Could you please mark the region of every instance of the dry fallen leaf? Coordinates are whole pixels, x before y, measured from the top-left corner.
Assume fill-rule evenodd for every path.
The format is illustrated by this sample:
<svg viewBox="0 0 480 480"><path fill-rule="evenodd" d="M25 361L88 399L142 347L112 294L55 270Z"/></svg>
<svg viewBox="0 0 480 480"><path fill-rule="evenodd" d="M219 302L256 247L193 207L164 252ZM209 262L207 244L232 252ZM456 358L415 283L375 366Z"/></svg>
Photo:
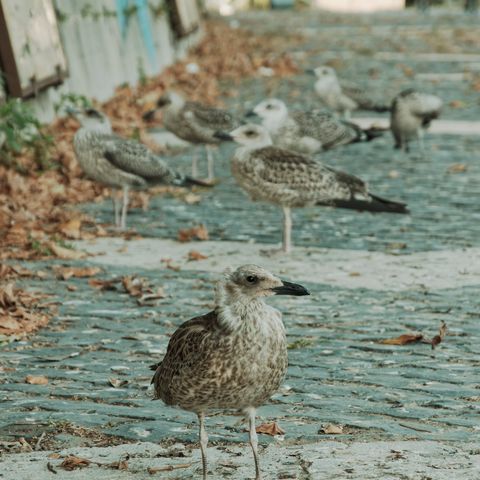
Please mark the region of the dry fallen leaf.
<svg viewBox="0 0 480 480"><path fill-rule="evenodd" d="M451 165L450 165L447 170L447 173L453 173L451 174L459 173L463 173L467 171L468 170L468 166L466 164L460 163L456 163Z"/></svg>
<svg viewBox="0 0 480 480"><path fill-rule="evenodd" d="M74 260L85 258L88 255L84 252L75 250L59 246L59 245L52 241L48 243L48 246L54 255L61 259Z"/></svg>
<svg viewBox="0 0 480 480"><path fill-rule="evenodd" d="M117 288L116 284L120 283L121 279L120 278L116 278L108 280L104 280L93 278L92 278L88 280L88 282L89 286L101 290L117 290Z"/></svg>
<svg viewBox="0 0 480 480"><path fill-rule="evenodd" d="M78 278L82 278L91 277L101 272L101 269L98 267L54 267L54 271L59 279L67 280L73 277Z"/></svg>
<svg viewBox="0 0 480 480"><path fill-rule="evenodd" d="M137 303L141 306L155 306L158 302L157 303L158 300L166 298L166 294L163 288L164 287L158 287L156 291L151 293L146 293L141 296L137 299Z"/></svg>
<svg viewBox="0 0 480 480"><path fill-rule="evenodd" d="M112 386L115 388L120 388L128 384L128 381L126 380L122 380L115 378L109 378L109 380L108 380L111 386Z"/></svg>
<svg viewBox="0 0 480 480"><path fill-rule="evenodd" d="M66 470L71 471L77 469L86 467L91 464L90 460L83 458L77 457L73 455L69 455L71 456L66 457L60 465L60 467Z"/></svg>
<svg viewBox="0 0 480 480"><path fill-rule="evenodd" d="M423 334L404 334L397 337L383 340L379 343L390 345L404 345L412 343L420 342L423 338Z"/></svg>
<svg viewBox="0 0 480 480"><path fill-rule="evenodd" d="M273 436L286 434L285 433L285 431L275 422L266 422L256 427L256 431L257 433L261 433Z"/></svg>
<svg viewBox="0 0 480 480"><path fill-rule="evenodd" d="M440 344L441 343L446 335L447 331L447 326L446 324L443 320L442 322L439 329L439 333L432 338L431 340L424 338L421 342L431 344L433 350L438 344Z"/></svg>
<svg viewBox="0 0 480 480"><path fill-rule="evenodd" d="M331 424L325 424L327 425L321 427L320 432L326 434L342 434L343 432L343 426Z"/></svg>
<svg viewBox="0 0 480 480"><path fill-rule="evenodd" d="M148 283L147 279L135 276L123 276L122 279L122 284L125 290L129 294L134 297L139 297L142 295L143 291L148 289Z"/></svg>
<svg viewBox="0 0 480 480"><path fill-rule="evenodd" d="M199 252L195 250L190 250L188 253L188 260L191 261L196 261L203 260L208 258L208 256L204 255Z"/></svg>
<svg viewBox="0 0 480 480"><path fill-rule="evenodd" d="M59 225L59 231L69 238L74 239L80 239L81 235L80 231L81 227L81 219L73 219Z"/></svg>
<svg viewBox="0 0 480 480"><path fill-rule="evenodd" d="M198 226L187 229L179 229L177 238L179 242L188 242L193 239L204 240L209 240L209 235L206 226L202 224Z"/></svg>
<svg viewBox="0 0 480 480"><path fill-rule="evenodd" d="M464 101L460 100L452 100L449 104L450 107L457 109L463 108L467 105L466 104Z"/></svg>
<svg viewBox="0 0 480 480"><path fill-rule="evenodd" d="M38 385L47 385L49 382L47 377L45 376L39 376L27 375L25 379L25 382L29 384Z"/></svg>
<svg viewBox="0 0 480 480"><path fill-rule="evenodd" d="M120 470L128 470L128 461L126 460L122 460L120 461L114 462L110 464L106 465L110 468Z"/></svg>

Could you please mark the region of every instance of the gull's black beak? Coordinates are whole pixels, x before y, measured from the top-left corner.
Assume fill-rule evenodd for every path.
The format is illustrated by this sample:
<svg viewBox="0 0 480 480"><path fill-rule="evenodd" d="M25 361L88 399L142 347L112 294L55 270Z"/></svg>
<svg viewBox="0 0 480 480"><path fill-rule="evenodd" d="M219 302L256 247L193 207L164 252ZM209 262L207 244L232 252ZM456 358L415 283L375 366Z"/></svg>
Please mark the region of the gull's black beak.
<svg viewBox="0 0 480 480"><path fill-rule="evenodd" d="M65 109L65 111L69 117L74 117L74 118L81 113L78 109L71 106L67 106Z"/></svg>
<svg viewBox="0 0 480 480"><path fill-rule="evenodd" d="M252 110L248 111L245 115L245 117L250 118L254 117L258 117L257 113Z"/></svg>
<svg viewBox="0 0 480 480"><path fill-rule="evenodd" d="M152 109L150 110L149 110L141 116L144 121L150 122L154 120L156 109Z"/></svg>
<svg viewBox="0 0 480 480"><path fill-rule="evenodd" d="M212 135L216 138L222 140L229 141L233 141L234 139L231 135L225 132L221 131L217 131Z"/></svg>
<svg viewBox="0 0 480 480"><path fill-rule="evenodd" d="M304 287L298 284L293 283L285 281L282 281L283 285L281 286L272 288L272 291L277 295L284 295L301 296L310 295L309 291Z"/></svg>
<svg viewBox="0 0 480 480"><path fill-rule="evenodd" d="M306 69L305 72L306 74L315 75L315 70L313 69Z"/></svg>

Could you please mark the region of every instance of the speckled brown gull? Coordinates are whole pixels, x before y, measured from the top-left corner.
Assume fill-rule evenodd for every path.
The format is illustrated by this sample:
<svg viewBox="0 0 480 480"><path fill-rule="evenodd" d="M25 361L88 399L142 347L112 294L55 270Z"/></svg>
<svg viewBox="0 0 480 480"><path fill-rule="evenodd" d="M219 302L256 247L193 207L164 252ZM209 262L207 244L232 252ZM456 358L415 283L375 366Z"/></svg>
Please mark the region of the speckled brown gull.
<svg viewBox="0 0 480 480"><path fill-rule="evenodd" d="M258 442L255 426L256 409L265 403L277 391L283 380L288 365L285 331L280 312L264 302L264 298L274 295L309 295L308 291L300 285L281 280L257 265L245 265L232 272L228 270L216 286L214 310L204 315L191 319L180 326L170 339L165 357L160 363L151 367L155 372L152 382L155 390L155 397L164 401L167 405L176 406L195 413L198 417L200 429L199 435L202 458L203 479L207 479L207 446L208 438L205 428L205 417L209 412L217 410L242 410L248 415L250 444L252 448L255 462L256 480L261 478L257 446Z"/></svg>
<svg viewBox="0 0 480 480"><path fill-rule="evenodd" d="M409 140L418 139L420 144L421 150L423 150L423 136L424 132L430 125L431 121L439 117L443 104L443 100L434 95L419 92L413 89L408 89L399 93L394 99L392 103L391 114L391 127L395 142L395 148L402 149L409 152Z"/></svg>
<svg viewBox="0 0 480 480"><path fill-rule="evenodd" d="M325 106L336 112L343 114L346 118L350 117L351 111L359 109L381 112L386 112L390 110L389 102L379 100L367 89L361 87L349 82L339 80L335 71L332 67L326 66L321 66L311 70L317 78L314 89L320 99Z"/></svg>
<svg viewBox="0 0 480 480"><path fill-rule="evenodd" d="M383 199L370 193L365 182L354 176L331 168L307 156L273 146L268 131L261 125L249 124L238 128L228 134L218 132L219 137L232 139L242 146L236 150L231 163L232 172L240 186L255 200L265 201L282 207L284 215L283 240L282 251L289 253L291 245L291 208L320 205L375 212L408 213L407 205Z"/></svg>
<svg viewBox="0 0 480 480"><path fill-rule="evenodd" d="M383 134L385 130L373 127L364 130L354 123L340 120L330 113L324 110L297 111L290 113L285 103L281 100L274 98L270 98L259 103L247 116L259 116L262 120L262 124L268 131L275 146L306 154L315 154L322 150L327 150L347 144L371 140Z"/></svg>
<svg viewBox="0 0 480 480"><path fill-rule="evenodd" d="M204 182L188 177L183 176L173 170L160 158L152 152L144 145L136 141L125 139L113 134L110 122L106 115L94 109L88 109L81 111L70 109L69 113L77 118L81 125L74 137L73 145L77 160L88 177L105 185L123 190L123 201L120 215L118 202L115 193L113 197L116 227L126 229L126 222L129 188L144 189L150 186L160 184L189 185L196 184L205 185Z"/></svg>
<svg viewBox="0 0 480 480"><path fill-rule="evenodd" d="M232 114L225 110L201 104L197 102L186 101L181 95L174 91L170 91L161 96L157 102L157 108L162 109L163 115L163 123L166 129L173 133L180 138L191 143L205 145L207 154L208 170L208 177L210 180L214 178L213 165L213 154L211 146L219 143L222 141L215 137L214 133L219 130L229 131L239 125L240 123ZM192 176L197 176L197 167L196 152L192 159ZM151 118L155 110L152 110L143 117L147 118Z"/></svg>

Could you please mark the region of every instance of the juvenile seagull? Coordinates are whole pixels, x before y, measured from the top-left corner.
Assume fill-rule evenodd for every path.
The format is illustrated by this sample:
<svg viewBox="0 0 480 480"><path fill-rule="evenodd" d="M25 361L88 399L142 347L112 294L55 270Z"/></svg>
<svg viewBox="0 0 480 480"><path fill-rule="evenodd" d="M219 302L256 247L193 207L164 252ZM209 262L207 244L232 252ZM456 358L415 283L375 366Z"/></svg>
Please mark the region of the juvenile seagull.
<svg viewBox="0 0 480 480"><path fill-rule="evenodd" d="M423 150L423 138L424 132L430 125L431 121L439 117L443 104L443 100L434 95L422 93L412 89L408 89L399 93L394 99L392 103L391 114L391 128L395 141L395 148L409 151L409 140L418 139L420 144L421 150Z"/></svg>
<svg viewBox="0 0 480 480"><path fill-rule="evenodd" d="M408 213L406 205L381 198L370 193L364 181L352 175L331 168L307 156L273 146L267 130L261 125L249 124L238 128L228 134L221 132L217 134L223 138L233 140L241 145L236 151L232 160L232 173L241 187L255 200L262 200L281 206L283 210L284 218L282 252L289 253L291 246L291 208L318 205L329 206L375 212Z"/></svg>
<svg viewBox="0 0 480 480"><path fill-rule="evenodd" d="M157 102L157 109L162 109L163 113L163 123L166 129L170 131L183 140L196 144L204 144L206 149L207 156L208 176L209 180L213 179L214 171L212 145L220 143L220 140L213 135L218 130L228 131L234 128L240 124L231 113L225 110L208 106L195 102L187 101L178 93L171 91L161 96ZM195 153L192 159L192 176L197 176L197 159ZM153 115L156 109L148 112L144 115L144 119L150 119Z"/></svg>
<svg viewBox="0 0 480 480"><path fill-rule="evenodd" d="M288 364L285 331L280 312L265 303L264 297L276 295L288 295L301 296L310 294L303 286L281 280L259 266L246 264L233 271L227 271L216 287L214 311L187 321L176 330L169 342L166 355L161 362L151 367L155 372L152 382L155 389L155 398L161 399L168 405L177 406L195 413L198 417L200 430L199 434L204 480L207 478L207 448L208 438L205 428L205 415L212 410L242 410L248 415L250 444L253 451L256 475L255 480L261 480L261 475L257 447L258 442L255 425L256 409L267 401L282 383Z"/></svg>
<svg viewBox="0 0 480 480"><path fill-rule="evenodd" d="M258 115L262 120L262 124L268 131L275 145L279 147L306 154L315 154L322 150L326 150L351 143L371 140L382 135L385 131L374 127L364 130L354 123L340 120L328 112L319 110L301 111L290 113L285 103L281 100L274 98L270 98L259 103L247 116Z"/></svg>
<svg viewBox="0 0 480 480"><path fill-rule="evenodd" d="M192 178L183 176L173 170L160 158L153 153L144 145L136 141L122 138L112 133L111 123L106 115L94 109L90 108L83 111L69 109L69 114L73 115L81 124L74 137L73 145L77 160L88 177L99 182L114 188L123 190L123 199L120 217L120 207L116 194L111 195L114 204L115 222L116 226L122 229L126 229L126 222L129 188L144 189L157 184L171 184L180 186L195 185L205 185L205 183Z"/></svg>
<svg viewBox="0 0 480 480"><path fill-rule="evenodd" d="M345 118L349 118L352 110L358 109L381 112L385 112L390 110L390 106L385 103L374 98L363 88L349 82L340 82L334 69L328 66L320 66L311 71L317 78L314 87L315 91L325 105L334 111L343 114Z"/></svg>

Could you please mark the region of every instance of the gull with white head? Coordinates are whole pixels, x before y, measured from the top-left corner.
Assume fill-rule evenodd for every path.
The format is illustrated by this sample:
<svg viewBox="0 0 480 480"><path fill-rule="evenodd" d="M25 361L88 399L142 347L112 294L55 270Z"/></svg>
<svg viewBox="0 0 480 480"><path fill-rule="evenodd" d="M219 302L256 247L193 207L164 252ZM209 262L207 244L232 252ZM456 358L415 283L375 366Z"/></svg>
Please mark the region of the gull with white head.
<svg viewBox="0 0 480 480"><path fill-rule="evenodd" d="M233 140L240 144L231 161L232 173L241 187L255 200L265 201L282 207L284 217L282 251L288 253L291 248L291 231L292 227L291 208L319 205L375 212L400 213L409 213L405 204L384 199L371 193L363 180L347 173L329 167L308 156L273 146L269 133L262 125L248 124L236 129L229 133L217 132L218 137Z"/></svg>
<svg viewBox="0 0 480 480"><path fill-rule="evenodd" d="M169 167L165 161L152 152L144 145L136 141L123 138L113 133L110 121L104 113L92 108L81 110L69 109L68 113L76 118L81 125L74 137L73 144L76 157L85 174L93 180L113 188L123 190L123 201L120 214L120 206L115 195L112 196L114 204L115 223L118 228L125 229L128 203L129 189L145 189L156 184L169 184L181 186L196 185L205 185L205 183L190 177L183 176Z"/></svg>
<svg viewBox="0 0 480 480"><path fill-rule="evenodd" d="M153 118L155 111L159 109L163 112L162 118L165 128L180 138L193 144L201 145L205 145L207 154L208 170L208 176L209 180L213 180L214 174L213 170L214 164L212 146L221 142L213 134L218 130L231 130L241 123L230 113L223 109L217 108L199 103L185 100L182 95L174 91L168 91L159 98L155 109L148 112L143 117L148 120ZM197 160L195 152L192 159L192 176L197 176Z"/></svg>
<svg viewBox="0 0 480 480"><path fill-rule="evenodd" d="M327 150L347 144L368 141L383 135L384 129L375 128L363 129L354 123L341 120L326 110L314 110L290 112L286 105L281 99L269 98L256 105L251 112L246 113L248 117L257 116L261 118L263 126L268 130L274 144L279 147L306 154L314 154L323 150Z"/></svg>
<svg viewBox="0 0 480 480"><path fill-rule="evenodd" d="M375 95L369 90L350 82L340 81L337 76L335 69L329 66L324 65L308 71L316 75L316 81L314 85L314 89L323 104L332 110L345 116L345 118L350 118L351 111L359 109L364 110L380 112L386 112L390 110L390 106L382 100L377 99Z"/></svg>
<svg viewBox="0 0 480 480"><path fill-rule="evenodd" d="M409 151L409 143L411 140L418 139L422 151L424 150L423 141L424 132L430 125L432 121L440 116L443 103L442 99L437 96L417 91L413 89L408 89L399 93L394 99L392 103L391 114L391 128L395 141L395 148Z"/></svg>
<svg viewBox="0 0 480 480"><path fill-rule="evenodd" d="M169 342L165 356L161 362L151 367L155 372L152 382L155 390L155 397L164 401L167 405L176 406L198 415L200 429L199 433L204 480L207 478L207 448L208 438L205 427L205 417L209 412L217 410L242 410L248 415L250 444L253 452L257 480L262 479L257 448L258 442L255 426L256 409L265 403L278 390L285 376L288 364L285 331L280 312L264 302L266 298L275 295L303 296L310 294L303 286L282 280L263 268L255 265L243 265L234 271L228 270L216 286L214 310L184 323L176 330Z"/></svg>

